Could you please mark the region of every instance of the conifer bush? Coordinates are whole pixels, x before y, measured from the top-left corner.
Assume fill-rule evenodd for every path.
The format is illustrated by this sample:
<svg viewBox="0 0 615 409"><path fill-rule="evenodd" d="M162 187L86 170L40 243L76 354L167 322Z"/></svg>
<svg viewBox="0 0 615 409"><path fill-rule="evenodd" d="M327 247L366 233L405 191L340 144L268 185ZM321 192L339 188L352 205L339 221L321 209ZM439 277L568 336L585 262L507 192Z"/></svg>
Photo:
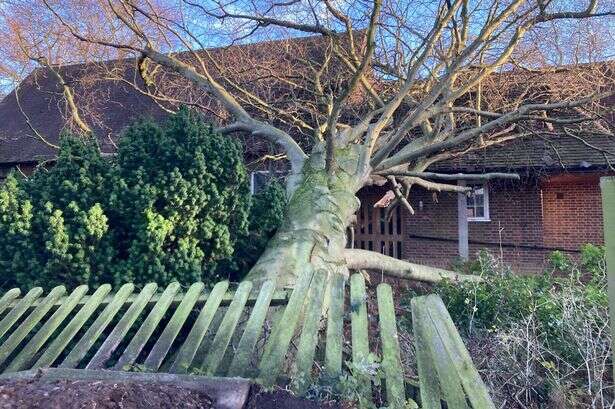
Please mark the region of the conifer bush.
<svg viewBox="0 0 615 409"><path fill-rule="evenodd" d="M149 121L140 121L127 129L119 141L117 158L102 158L94 138L88 141L67 135L63 135L57 163L48 170L40 169L30 179L20 179L12 174L0 188L0 266L4 279L0 284L4 288L17 286L24 288L39 285L47 288L60 284L70 287L84 282L93 286L108 282L116 285L126 282L141 284L154 281L162 285L176 280L185 284L200 280L213 281L217 276L217 263L232 256L236 241L246 236L250 209L249 187L240 143L218 134L195 113L182 109L162 126Z"/></svg>
<svg viewBox="0 0 615 409"><path fill-rule="evenodd" d="M252 197L252 203L249 216L248 234L242 236L237 240L233 256L219 263L218 267L220 278L227 278L233 281L240 281L254 265L264 250L267 244L283 221L287 201L284 186L273 178L266 187Z"/></svg>

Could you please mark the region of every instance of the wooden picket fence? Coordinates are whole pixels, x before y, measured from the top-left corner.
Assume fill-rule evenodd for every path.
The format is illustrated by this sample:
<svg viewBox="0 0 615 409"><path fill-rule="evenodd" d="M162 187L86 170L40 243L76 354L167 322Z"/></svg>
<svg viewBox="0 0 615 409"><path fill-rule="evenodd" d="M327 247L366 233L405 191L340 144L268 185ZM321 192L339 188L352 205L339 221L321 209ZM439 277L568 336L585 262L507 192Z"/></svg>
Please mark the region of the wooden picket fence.
<svg viewBox="0 0 615 409"><path fill-rule="evenodd" d="M229 282L219 282L209 292L205 292L203 283L195 283L182 294L180 284L172 283L159 294L155 283L147 284L137 294L133 284L126 284L112 295L110 285L102 285L89 296L87 286L79 286L68 295L62 286L54 288L44 297L42 288L33 288L20 298L20 289L11 289L0 298L0 368L4 374L47 367L126 370L250 378L267 385L288 381L298 393L303 393L315 382L314 372L334 380L344 375L355 376L366 397L372 396L374 375L354 371L347 373L345 359L356 369L375 354L381 358L379 376L383 378L386 399L390 408L418 407L412 398L420 399L423 409L441 408L443 400L449 408L495 408L442 302L437 296L418 297L412 300L412 314L416 345L420 395L405 381L401 362L392 290L388 284L380 284L376 289L378 325L370 325L365 281L361 274L352 274L348 292L345 279L340 276L327 285L325 274L307 273L300 276L293 290L277 290L273 281L265 282L257 292L249 281L241 282L234 292L228 290Z"/></svg>

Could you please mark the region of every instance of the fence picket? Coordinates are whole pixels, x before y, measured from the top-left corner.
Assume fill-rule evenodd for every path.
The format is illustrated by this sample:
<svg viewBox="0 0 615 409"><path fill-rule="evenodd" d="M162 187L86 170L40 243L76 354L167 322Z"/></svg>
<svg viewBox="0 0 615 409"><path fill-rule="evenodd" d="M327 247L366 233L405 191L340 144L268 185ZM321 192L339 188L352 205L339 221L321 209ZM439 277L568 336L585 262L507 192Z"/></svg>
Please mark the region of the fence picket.
<svg viewBox="0 0 615 409"><path fill-rule="evenodd" d="M300 317L300 313L313 275L313 271L306 271L300 275L286 307L281 317L276 323L269 339L265 347L265 351L261 359L259 367L259 378L267 385L272 385L282 369L283 362Z"/></svg>
<svg viewBox="0 0 615 409"><path fill-rule="evenodd" d="M187 338L182 346L169 370L172 373L187 373L189 368L193 361L197 351L225 294L229 284L228 281L223 281L216 284L209 295L205 304L199 314Z"/></svg>
<svg viewBox="0 0 615 409"><path fill-rule="evenodd" d="M345 277L340 274L335 274L329 277L330 281L329 286L329 294L328 298L329 306L327 321L325 356L325 366L327 375L333 379L338 379L342 372L342 352L343 330L344 302Z"/></svg>
<svg viewBox="0 0 615 409"><path fill-rule="evenodd" d="M235 355L228 371L228 376L243 376L246 374L254 348L263 329L263 324L266 318L267 314L275 289L275 281L271 280L264 283L261 288L257 299L239 342Z"/></svg>
<svg viewBox="0 0 615 409"><path fill-rule="evenodd" d="M33 366L33 369L51 366L67 345L73 338L111 290L110 284L104 284L97 289L75 316L64 329L49 346L39 358Z"/></svg>
<svg viewBox="0 0 615 409"><path fill-rule="evenodd" d="M411 305L413 329L416 342L415 348L417 360L417 365L419 380L421 403L423 409L441 409L441 392L434 363L428 349L431 338L427 331L428 318L424 306L424 301L422 297L415 297L411 299Z"/></svg>
<svg viewBox="0 0 615 409"><path fill-rule="evenodd" d="M365 280L362 274L358 273L352 275L350 279L350 306L352 358L355 367L359 367L368 364L369 350L368 318L367 311L367 296L365 284ZM367 397L371 397L371 383L369 378L361 373L356 373L359 382L362 394Z"/></svg>
<svg viewBox="0 0 615 409"><path fill-rule="evenodd" d="M387 397L390 407L395 408L403 408L405 404L405 393L403 372L401 366L401 361L392 292L391 288L388 284L382 283L377 286L377 298L380 332L380 338L382 345L382 365L385 375Z"/></svg>
<svg viewBox="0 0 615 409"><path fill-rule="evenodd" d="M106 362L111 356L122 340L124 336L132 326L145 307L148 301L156 291L157 287L156 283L150 283L145 286L123 316L101 346L94 356L86 366L86 369L99 369L103 368Z"/></svg>
<svg viewBox="0 0 615 409"><path fill-rule="evenodd" d="M6 368L5 372L14 372L24 369L30 362L34 356L47 340L75 307L80 299L88 292L88 285L82 285L74 290L71 294L45 323L27 344Z"/></svg>
<svg viewBox="0 0 615 409"><path fill-rule="evenodd" d="M43 292L42 287L36 287L32 289L20 300L17 303L7 314L0 322L0 337L4 336L4 335L17 321L34 302L34 301L38 299Z"/></svg>
<svg viewBox="0 0 615 409"><path fill-rule="evenodd" d="M249 281L243 281L236 290L235 296L228 309L217 331L208 353L203 363L202 368L206 375L213 376L223 358L239 320L248 297L252 288L252 283Z"/></svg>
<svg viewBox="0 0 615 409"><path fill-rule="evenodd" d="M55 301L64 294L66 290L64 286L57 286L51 290L49 294L45 298L28 316L21 324L3 343L0 347L0 364L3 364L13 351L54 305Z"/></svg>
<svg viewBox="0 0 615 409"><path fill-rule="evenodd" d="M294 376L296 393L303 394L309 385L311 380L311 371L314 364L314 357L318 339L320 321L322 314L322 310L326 281L326 273L320 272L316 272L313 277L305 307L304 320L295 362L295 372Z"/></svg>
<svg viewBox="0 0 615 409"><path fill-rule="evenodd" d="M19 288L15 288L8 290L0 299L0 313L4 312L4 311L14 300L20 296L21 292Z"/></svg>
<svg viewBox="0 0 615 409"><path fill-rule="evenodd" d="M173 282L166 287L161 296L141 325L138 331L132 338L130 342L114 366L115 370L126 370L135 362L143 348L166 313L173 299L180 289L179 283Z"/></svg>
<svg viewBox="0 0 615 409"><path fill-rule="evenodd" d="M104 330L109 324L123 305L127 298L131 295L134 290L134 285L129 283L122 286L110 302L88 329L59 366L61 368L76 368L86 355L91 348L96 342Z"/></svg>
<svg viewBox="0 0 615 409"><path fill-rule="evenodd" d="M203 282L198 282L190 286L179 306L177 308L163 332L150 352L143 365L150 370L155 371L159 369L171 346L203 290L204 286Z"/></svg>
<svg viewBox="0 0 615 409"><path fill-rule="evenodd" d="M441 340L443 344L449 360L452 364L472 406L475 409L495 409L495 406L489 396L488 390L481 378L476 368L473 364L471 358L440 297L436 295L430 295L425 297L425 302L429 316L438 336Z"/></svg>

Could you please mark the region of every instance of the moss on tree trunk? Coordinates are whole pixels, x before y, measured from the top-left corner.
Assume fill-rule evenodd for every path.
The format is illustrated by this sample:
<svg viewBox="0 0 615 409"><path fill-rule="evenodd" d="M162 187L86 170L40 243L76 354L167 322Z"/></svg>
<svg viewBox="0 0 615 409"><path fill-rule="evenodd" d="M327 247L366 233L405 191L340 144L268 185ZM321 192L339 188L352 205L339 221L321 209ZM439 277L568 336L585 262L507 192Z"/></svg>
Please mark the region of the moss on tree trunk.
<svg viewBox="0 0 615 409"><path fill-rule="evenodd" d="M326 173L322 146L318 146L303 167L296 189L289 200L284 221L247 277L248 280L260 281L276 277L278 287L292 286L299 274L307 269L323 270L329 274L339 274L348 275L348 270L343 253L346 243L346 230L360 204L355 194L362 184L361 175L357 175L358 153L351 149L339 149L336 153L336 168L331 172Z"/></svg>

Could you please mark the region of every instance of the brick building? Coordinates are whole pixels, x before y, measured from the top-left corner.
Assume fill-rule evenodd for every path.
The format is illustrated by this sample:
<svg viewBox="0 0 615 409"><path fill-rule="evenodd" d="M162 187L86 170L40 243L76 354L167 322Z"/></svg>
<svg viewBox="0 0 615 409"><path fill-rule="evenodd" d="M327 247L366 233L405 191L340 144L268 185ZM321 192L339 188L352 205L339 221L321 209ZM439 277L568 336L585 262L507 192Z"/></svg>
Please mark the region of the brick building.
<svg viewBox="0 0 615 409"><path fill-rule="evenodd" d="M359 193L362 203L355 235L355 246L378 251L397 257L437 266L449 266L460 254L472 256L480 249L487 248L520 271L536 271L543 263L547 254L558 248L574 255L583 243L602 243L601 203L598 179L609 172L615 162L615 137L584 134L581 140L577 137L535 138L515 141L433 166L427 170L443 173L478 173L500 171L515 172L521 175L521 181L492 180L474 187L474 194L469 197L451 193L435 193L414 187L409 200L416 212L412 216L404 209L396 209L389 220L384 219L385 210L372 206L386 191L370 186ZM0 180L13 168L29 174L36 166L54 162L59 133L71 126L61 87L54 76L44 69L38 69L29 75L18 88L0 102ZM67 82L72 83L84 120L93 127L103 153L113 154L117 137L126 126L140 116L148 116L156 120L164 118L166 111L146 95L118 80L101 80L100 73L117 75L119 79L135 77L136 60L122 60L56 67ZM321 47L312 37L283 43L258 44L214 50L217 60L232 67L249 66L249 62L277 56L271 65L283 70L297 66L295 59L305 60L304 54L317 52ZM271 148L260 139L246 139L246 162L253 162ZM283 172L282 161L273 161L270 169L256 168L251 179L253 190L272 172ZM196 105L209 106L213 103L198 92L190 95ZM237 77L249 88L253 81L240 69ZM532 76L555 75L547 71Z"/></svg>
<svg viewBox="0 0 615 409"><path fill-rule="evenodd" d="M461 257L459 248L464 246L460 234L464 222L467 227L467 254L472 258L480 249L486 249L520 272L539 272L551 251L560 250L574 257L579 254L580 247L586 243L603 244L602 207L599 180L601 176L614 174L601 153L576 139L562 138L548 143L543 140L519 140L462 160L440 164L436 169L443 173L477 173L502 170L519 173L521 180L493 180L473 185L473 193L470 197L448 192L435 193L416 186L408 199L415 210L414 216L405 210L396 210L388 223L381 220L385 213L384 209L373 208L373 204L385 194L385 189L367 188L360 192L362 207L359 213L355 247L372 248L393 256L440 267L448 267ZM587 135L584 139L609 152L615 152L614 138ZM612 163L615 156L608 157Z"/></svg>

